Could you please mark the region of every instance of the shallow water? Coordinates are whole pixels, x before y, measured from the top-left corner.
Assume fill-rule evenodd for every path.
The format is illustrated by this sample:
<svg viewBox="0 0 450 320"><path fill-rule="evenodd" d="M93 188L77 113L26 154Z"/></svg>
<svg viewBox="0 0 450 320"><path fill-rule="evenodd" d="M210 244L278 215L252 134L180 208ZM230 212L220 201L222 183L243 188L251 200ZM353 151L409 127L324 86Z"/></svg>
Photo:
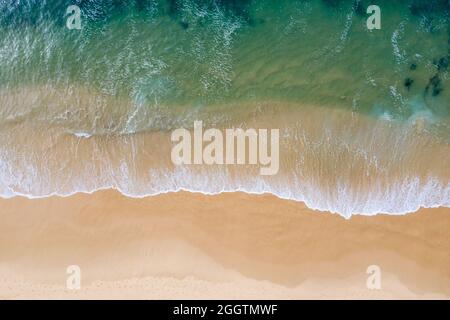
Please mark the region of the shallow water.
<svg viewBox="0 0 450 320"><path fill-rule="evenodd" d="M450 206L450 82L448 73L450 54L450 9L447 1L381 1L382 29L369 31L366 26L368 1L186 1L80 1L82 30L70 30L65 27L65 10L71 1L0 1L0 192L4 198L19 194L30 196L64 195L113 187L133 197L183 189L211 193L241 190L258 193L269 192L282 197L305 201L309 207L340 213L346 217L352 214L399 213L415 211L421 206ZM191 168L173 167L170 162L170 130L183 126L192 127L194 120L203 120L207 126L279 128L282 132L279 176L269 178L259 177L252 168L232 167Z"/></svg>

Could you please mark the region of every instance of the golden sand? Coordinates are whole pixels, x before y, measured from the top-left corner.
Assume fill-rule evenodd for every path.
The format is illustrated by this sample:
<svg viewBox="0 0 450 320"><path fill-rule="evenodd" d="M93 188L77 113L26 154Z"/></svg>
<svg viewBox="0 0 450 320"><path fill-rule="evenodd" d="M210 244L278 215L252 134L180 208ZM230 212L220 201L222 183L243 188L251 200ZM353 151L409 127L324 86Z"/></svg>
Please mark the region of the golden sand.
<svg viewBox="0 0 450 320"><path fill-rule="evenodd" d="M211 196L181 192L138 199L128 198L114 191L101 191L91 195L81 194L65 198L26 199L16 198L0 201L0 297L5 299L18 298L169 298L195 299L200 298L260 298L265 299L334 298L450 298L450 212L448 208L426 209L403 216L378 215L373 217L353 216L349 221L335 214L313 211L298 202L282 200L270 195L257 196L240 193L234 193ZM66 289L66 270L69 265L78 265L81 269L81 290ZM368 290L366 268L376 264L381 270L381 290Z"/></svg>

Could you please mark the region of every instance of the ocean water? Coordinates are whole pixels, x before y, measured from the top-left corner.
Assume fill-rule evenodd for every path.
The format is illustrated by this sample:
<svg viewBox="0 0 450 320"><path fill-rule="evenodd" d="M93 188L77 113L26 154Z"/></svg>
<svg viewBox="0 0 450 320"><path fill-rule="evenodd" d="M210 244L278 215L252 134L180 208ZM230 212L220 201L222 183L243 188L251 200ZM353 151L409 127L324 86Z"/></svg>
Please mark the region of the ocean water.
<svg viewBox="0 0 450 320"><path fill-rule="evenodd" d="M103 0L27 0L23 1L0 0L0 193L1 197L63 195L115 188L130 196L138 197L179 190L213 193L238 191L275 194L280 197L303 201L311 208L334 212L348 217L353 214L402 213L417 211L420 207L450 206L450 4L447 0L417 1L376 1L381 9L381 30L368 30L366 25L368 1L323 0L307 1L281 0L135 0L123 1ZM280 173L274 177L259 176L254 168L237 166L175 167L170 163L170 131L180 127L192 128L194 120L203 120L205 126L223 128L234 127L279 128L281 133ZM81 10L81 30L66 28L66 7L76 4Z"/></svg>

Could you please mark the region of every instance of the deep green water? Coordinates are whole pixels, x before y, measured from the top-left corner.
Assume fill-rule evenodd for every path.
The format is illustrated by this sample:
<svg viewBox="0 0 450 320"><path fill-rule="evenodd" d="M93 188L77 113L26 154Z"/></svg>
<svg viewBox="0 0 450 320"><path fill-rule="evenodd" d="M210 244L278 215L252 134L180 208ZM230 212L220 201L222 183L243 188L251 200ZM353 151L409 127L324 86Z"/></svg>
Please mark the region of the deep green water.
<svg viewBox="0 0 450 320"><path fill-rule="evenodd" d="M108 95L123 97L150 108L155 104L206 107L233 102L282 101L350 109L354 111L405 119L420 111L439 118L449 116L450 86L448 72L450 56L450 6L447 1L376 1L382 11L382 29L369 31L366 26L368 1L286 1L214 1L210 0L134 1L29 1L2 1L0 5L0 79L2 88L29 85L51 84L57 87L73 84L94 88ZM82 30L67 30L65 12L69 4L78 4L81 9Z"/></svg>

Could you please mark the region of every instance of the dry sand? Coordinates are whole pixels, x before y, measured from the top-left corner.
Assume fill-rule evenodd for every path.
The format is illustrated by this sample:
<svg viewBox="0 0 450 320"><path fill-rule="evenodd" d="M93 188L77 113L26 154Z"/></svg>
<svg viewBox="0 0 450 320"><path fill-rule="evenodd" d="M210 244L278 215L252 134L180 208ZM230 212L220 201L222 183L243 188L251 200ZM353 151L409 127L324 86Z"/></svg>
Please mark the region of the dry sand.
<svg viewBox="0 0 450 320"><path fill-rule="evenodd" d="M298 202L282 200L270 195L261 196L238 193L209 196L184 192L167 194L140 199L127 198L114 191L101 191L90 195L80 194L65 198L56 197L30 200L24 198L0 199L0 298L135 298L139 299L166 298L194 299L201 298L260 298L264 299L329 298L445 298L450 297L450 208L424 209L419 212L402 216L379 215L374 217L354 216L348 221L335 214L313 211ZM66 285L68 265L79 265L82 273L81 290L67 290ZM366 268L371 265L377 265L381 268L382 290L368 290Z"/></svg>

